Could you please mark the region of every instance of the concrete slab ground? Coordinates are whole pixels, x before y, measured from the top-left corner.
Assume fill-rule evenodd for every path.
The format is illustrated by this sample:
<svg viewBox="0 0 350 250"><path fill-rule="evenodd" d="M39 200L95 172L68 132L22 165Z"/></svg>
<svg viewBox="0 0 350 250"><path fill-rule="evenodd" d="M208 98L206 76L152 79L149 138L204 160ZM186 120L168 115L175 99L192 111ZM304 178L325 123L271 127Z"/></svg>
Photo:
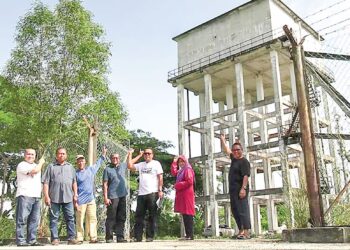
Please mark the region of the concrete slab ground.
<svg viewBox="0 0 350 250"><path fill-rule="evenodd" d="M282 235L282 240L289 242L298 242L321 243L346 243L350 242L350 227L317 227L313 228L305 228L297 229L283 230Z"/></svg>
<svg viewBox="0 0 350 250"><path fill-rule="evenodd" d="M307 243L289 243L281 241L257 239L244 240L218 239L201 239L199 240L189 241L167 240L157 240L153 242L123 243L106 243L90 244L87 242L81 245L68 245L64 242L57 246L46 245L42 247L18 247L15 245L1 246L0 249L27 249L25 250L34 249L88 249L96 249L100 250L107 249L144 249L142 250L151 249L170 249L174 250L191 249L212 249L239 250L237 249L244 250L298 250L304 249L313 250L350 250L350 244L348 243L325 244Z"/></svg>

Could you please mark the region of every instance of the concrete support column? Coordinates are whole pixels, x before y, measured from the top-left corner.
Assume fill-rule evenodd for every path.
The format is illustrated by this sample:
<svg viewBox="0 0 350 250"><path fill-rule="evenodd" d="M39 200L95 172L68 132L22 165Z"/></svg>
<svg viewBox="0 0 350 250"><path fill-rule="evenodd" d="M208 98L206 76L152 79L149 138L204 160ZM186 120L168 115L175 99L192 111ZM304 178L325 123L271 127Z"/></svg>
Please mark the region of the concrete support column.
<svg viewBox="0 0 350 250"><path fill-rule="evenodd" d="M223 194L225 194L229 193L229 184L228 173L229 169L228 166L223 166L222 171L223 181L222 186L223 184ZM225 203L224 206L224 214L225 224L231 227L231 214L230 203ZM219 102L219 111L221 112L225 110L225 106L223 101ZM220 134L226 134L224 130L224 129L220 131ZM223 151L223 150L221 147L221 151ZM222 145L221 146L222 148Z"/></svg>
<svg viewBox="0 0 350 250"><path fill-rule="evenodd" d="M178 112L178 140L179 154L185 154L185 130L183 124L184 124L185 116L184 94L184 86L181 84L180 83L177 87L177 92Z"/></svg>
<svg viewBox="0 0 350 250"><path fill-rule="evenodd" d="M204 196L209 196L209 172L207 167L204 163L202 169L202 180L203 190ZM205 227L209 226L211 222L210 221L211 216L210 215L210 210L209 201L205 201L204 206L204 215ZM205 94L203 93L199 93L199 105L200 117L204 117L206 115L205 108ZM206 138L205 134L201 133L200 137L201 139L201 156L207 155L208 150L207 147ZM201 123L200 124L200 128L204 129L204 122L203 122Z"/></svg>
<svg viewBox="0 0 350 250"><path fill-rule="evenodd" d="M216 195L217 184L216 177L216 163L214 157L214 130L212 118L213 107L212 94L212 83L210 74L204 74L205 94L205 106L206 120L204 125L206 132L207 149L208 149L207 155L208 155L207 161L207 165L209 173L209 198L211 217L211 227L213 236L219 236L218 206L215 195Z"/></svg>
<svg viewBox="0 0 350 250"><path fill-rule="evenodd" d="M254 219L252 222L253 222L255 231L254 231L256 235L258 235L262 234L261 219L260 209L260 205L254 202L253 203L253 210L255 214Z"/></svg>
<svg viewBox="0 0 350 250"><path fill-rule="evenodd" d="M340 180L339 166L341 166L341 164L336 156L336 152L335 148L336 148L335 140L327 140L328 142L330 154L334 159L334 163L331 163L332 175L332 180L334 188L334 194L335 194L339 193L341 189ZM329 109L328 98L327 94L324 89L321 89L323 107L324 109L324 113L325 117L329 119L329 123L331 120L331 117ZM330 124L327 128L327 133L331 134L333 131L332 127ZM327 209L326 206L325 209Z"/></svg>
<svg viewBox="0 0 350 250"><path fill-rule="evenodd" d="M231 109L234 108L233 99L233 86L231 85L226 85L226 97L227 109ZM228 132L229 138L229 143L230 147L231 147L235 140L236 135L234 126L233 128L229 128ZM232 122L234 119L234 115L232 114L233 115L228 115L228 121Z"/></svg>
<svg viewBox="0 0 350 250"><path fill-rule="evenodd" d="M279 139L279 149L281 153L281 158L280 162L281 162L282 175L283 189L286 203L289 208L291 212L291 224L294 228L294 212L293 205L291 200L290 183L289 171L288 162L287 148L282 138L283 132L283 127L282 129L283 121L283 116L282 93L282 85L280 76L280 72L278 55L277 51L274 50L270 52L270 58L271 62L273 83L275 104L276 116L276 122L278 127Z"/></svg>
<svg viewBox="0 0 350 250"><path fill-rule="evenodd" d="M277 225L277 215L275 212L275 207L274 202L271 195L268 195L267 202L267 211L268 225L268 229L271 233L278 229L274 226ZM266 189L272 188L271 184L272 176L271 170L268 159L263 159L264 178L265 188ZM256 82L257 97L257 101L261 101L264 100L264 89L262 77L261 75L257 75ZM267 120L264 119L260 120L260 129L261 143L268 143L268 134L266 121ZM265 107L259 107L259 110L258 110L260 114L265 114ZM267 149L264 153L268 153Z"/></svg>
<svg viewBox="0 0 350 250"><path fill-rule="evenodd" d="M249 141L248 143L247 123L245 107L245 93L244 84L243 71L243 67L241 63L236 63L235 66L236 83L237 93L237 119L239 123L239 139L245 153L247 148ZM252 207L253 198L249 196L250 208L250 213L251 221L254 221L254 216L255 218L254 212ZM249 182L252 183L251 185L255 185L255 170L256 169L252 168L251 175ZM252 232L255 232L254 223L252 223L252 229L251 227ZM249 156L246 152L245 156L249 161Z"/></svg>
<svg viewBox="0 0 350 250"><path fill-rule="evenodd" d="M247 125L245 107L245 102L244 85L243 72L243 68L241 63L236 63L235 66L236 79L237 91L237 115L239 123L239 135L240 143L245 151L248 143L247 134Z"/></svg>

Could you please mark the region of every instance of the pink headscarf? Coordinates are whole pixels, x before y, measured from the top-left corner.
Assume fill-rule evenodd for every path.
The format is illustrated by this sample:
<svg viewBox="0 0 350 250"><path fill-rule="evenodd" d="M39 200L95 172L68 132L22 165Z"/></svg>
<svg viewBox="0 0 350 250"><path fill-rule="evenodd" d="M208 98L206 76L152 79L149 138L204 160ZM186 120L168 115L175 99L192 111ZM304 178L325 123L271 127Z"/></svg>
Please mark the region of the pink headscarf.
<svg viewBox="0 0 350 250"><path fill-rule="evenodd" d="M185 165L181 168L179 170L177 174L176 183L181 181L183 180L185 171L184 170L188 168L192 169L192 167L189 163L187 159L184 155L179 155L177 162L178 167L180 165L178 164L180 159L184 161L185 163Z"/></svg>

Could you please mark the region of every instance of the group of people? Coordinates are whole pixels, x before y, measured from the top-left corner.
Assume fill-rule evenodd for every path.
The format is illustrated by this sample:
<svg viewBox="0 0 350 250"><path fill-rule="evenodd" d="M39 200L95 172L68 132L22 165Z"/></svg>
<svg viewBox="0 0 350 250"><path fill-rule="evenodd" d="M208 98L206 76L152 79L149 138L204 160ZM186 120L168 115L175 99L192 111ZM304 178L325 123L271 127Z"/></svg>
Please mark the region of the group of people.
<svg viewBox="0 0 350 250"><path fill-rule="evenodd" d="M37 232L40 220L41 183L45 202L48 207L52 245L59 245L58 225L60 210L62 209L66 226L68 244L82 244L85 235L89 235L90 243L97 243L97 221L95 195L95 176L106 158L107 148L103 147L101 155L93 166L86 166L86 161L84 155L76 155L76 169L67 160L67 152L65 148L57 148L55 161L48 165L42 177L41 170L45 162L42 157L36 165L35 161L36 153L34 149L25 149L24 160L17 167L16 242L17 246L43 246L37 239ZM126 198L128 194L125 176L127 169L138 172L139 184L135 216L134 241L141 242L143 237L145 217L147 213L146 242L153 241L155 233L157 207L157 202L163 198L163 170L159 161L153 159L154 155L151 147L139 152L136 157L132 158L133 150L128 150L127 163L121 163L119 154L115 153L110 155L110 163L103 171L103 193L104 203L107 207L107 215L105 225L105 239L107 243L114 242L114 234L118 243L128 242L124 237L124 227L126 219ZM243 157L242 146L236 142L231 149L226 145L223 134L221 138L225 152L231 157L231 166L229 175L231 208L239 230L237 239L244 239L249 238L250 221L248 201L250 166L249 161ZM171 165L171 174L177 178L174 187L176 192L174 210L182 215L185 231L184 240L193 240L193 220L195 213L195 174L185 155L175 156ZM137 163L143 157L144 161Z"/></svg>

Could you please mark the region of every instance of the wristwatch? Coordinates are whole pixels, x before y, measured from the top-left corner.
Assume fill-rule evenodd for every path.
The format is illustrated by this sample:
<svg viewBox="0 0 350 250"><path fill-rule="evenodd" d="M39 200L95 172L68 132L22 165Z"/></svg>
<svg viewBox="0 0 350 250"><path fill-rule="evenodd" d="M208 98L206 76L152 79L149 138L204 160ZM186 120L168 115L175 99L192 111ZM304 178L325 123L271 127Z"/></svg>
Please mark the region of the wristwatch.
<svg viewBox="0 0 350 250"><path fill-rule="evenodd" d="M247 188L247 186L242 186L242 187L245 191Z"/></svg>

